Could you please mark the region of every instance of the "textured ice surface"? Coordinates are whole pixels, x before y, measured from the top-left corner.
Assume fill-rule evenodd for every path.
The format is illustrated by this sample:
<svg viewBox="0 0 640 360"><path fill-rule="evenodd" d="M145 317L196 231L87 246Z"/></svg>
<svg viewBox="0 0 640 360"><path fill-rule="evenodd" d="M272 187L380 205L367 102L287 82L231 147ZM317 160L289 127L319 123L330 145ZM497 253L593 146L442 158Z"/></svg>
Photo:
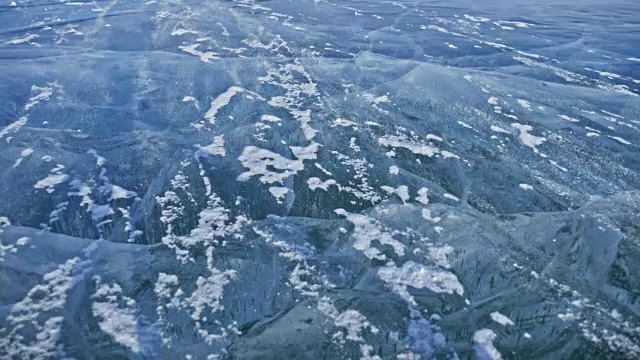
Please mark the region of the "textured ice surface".
<svg viewBox="0 0 640 360"><path fill-rule="evenodd" d="M638 359L640 348L640 3L622 0L409 1L401 0L65 1L19 0L0 2L0 359Z"/></svg>

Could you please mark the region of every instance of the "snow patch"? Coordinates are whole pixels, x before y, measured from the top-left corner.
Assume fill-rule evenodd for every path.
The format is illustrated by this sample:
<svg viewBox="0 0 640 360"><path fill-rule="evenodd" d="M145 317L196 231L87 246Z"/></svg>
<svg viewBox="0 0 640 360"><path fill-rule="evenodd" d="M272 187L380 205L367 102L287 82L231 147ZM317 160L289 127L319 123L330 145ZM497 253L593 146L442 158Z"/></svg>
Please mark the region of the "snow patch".
<svg viewBox="0 0 640 360"><path fill-rule="evenodd" d="M35 34L30 34L20 38L16 38L9 41L5 42L5 45L17 45L31 42L31 41L36 39L40 37L39 35Z"/></svg>
<svg viewBox="0 0 640 360"><path fill-rule="evenodd" d="M69 176L66 174L50 174L45 178L38 181L34 186L35 189L45 189L48 193L52 193L55 191L54 187L69 180Z"/></svg>
<svg viewBox="0 0 640 360"><path fill-rule="evenodd" d="M346 127L354 127L356 130L358 124L352 121L340 118L333 120L332 128L333 127L339 126Z"/></svg>
<svg viewBox="0 0 640 360"><path fill-rule="evenodd" d="M563 114L561 115L559 115L559 117L567 121L573 122L575 123L579 122L579 120L568 116Z"/></svg>
<svg viewBox="0 0 640 360"><path fill-rule="evenodd" d="M501 133L510 134L510 132L500 127L492 125L490 128L492 131Z"/></svg>
<svg viewBox="0 0 640 360"><path fill-rule="evenodd" d="M524 108L528 110L531 110L531 104L526 100L521 99L517 99L517 102Z"/></svg>
<svg viewBox="0 0 640 360"><path fill-rule="evenodd" d="M397 195L405 204L410 198L408 188L406 185L402 185L397 188L395 188L388 186L381 186L382 190L383 190L389 194L393 194Z"/></svg>
<svg viewBox="0 0 640 360"><path fill-rule="evenodd" d="M451 194L447 193L446 193L442 195L444 196L444 197L457 202L458 200L459 202L459 198Z"/></svg>
<svg viewBox="0 0 640 360"><path fill-rule="evenodd" d="M24 107L25 111L29 110L43 101L49 100L53 93L53 86L58 86L57 84L51 83L51 87L39 87L34 84L31 88L31 92L32 96L30 98L28 103Z"/></svg>
<svg viewBox="0 0 640 360"><path fill-rule="evenodd" d="M222 93L212 100L210 109L205 113L204 117L211 125L215 125L216 116L219 110L228 105L232 97L239 93L244 92L245 89L236 86L232 86Z"/></svg>
<svg viewBox="0 0 640 360"><path fill-rule="evenodd" d="M269 191L276 199L278 203L282 203L282 201L290 191L288 188L284 187L271 187L270 186Z"/></svg>
<svg viewBox="0 0 640 360"><path fill-rule="evenodd" d="M378 139L379 144L386 147L397 148L403 148L408 150L415 154L423 155L431 157L439 153L439 149L435 147L429 145L412 142L408 140L398 136L394 135L387 135Z"/></svg>
<svg viewBox="0 0 640 360"><path fill-rule="evenodd" d="M501 360L502 358L501 354L498 351L493 344L493 340L497 337L493 331L489 329L482 329L475 332L473 336L473 340L475 344L474 348L475 350L477 359L482 360Z"/></svg>
<svg viewBox="0 0 640 360"><path fill-rule="evenodd" d="M225 156L226 154L224 146L225 142L224 141L224 135L214 137L213 142L209 145L205 146L195 145L198 150L196 153L196 156Z"/></svg>
<svg viewBox="0 0 640 360"><path fill-rule="evenodd" d="M449 271L434 267L427 267L409 260L401 266L403 267L387 266L378 270L378 277L393 288L402 297L413 306L417 306L415 300L408 290L408 287L419 289L427 289L433 292L438 293L456 294L463 296L464 290L456 275Z"/></svg>
<svg viewBox="0 0 640 360"><path fill-rule="evenodd" d="M177 47L184 52L199 57L202 62L211 63L211 60L218 59L218 53L209 51L204 52L197 50L201 44L197 43L192 45L184 46Z"/></svg>
<svg viewBox="0 0 640 360"><path fill-rule="evenodd" d="M495 322L504 326L512 326L516 324L510 319L506 316L496 311L490 314L491 319Z"/></svg>
<svg viewBox="0 0 640 360"><path fill-rule="evenodd" d="M13 168L15 168L19 166L25 158L31 155L34 151L32 148L25 148L21 153L21 154L20 158L17 159L13 166Z"/></svg>
<svg viewBox="0 0 640 360"><path fill-rule="evenodd" d="M608 135L608 137L617 141L622 144L629 145L633 144L632 143L620 137L616 136L612 136Z"/></svg>
<svg viewBox="0 0 640 360"><path fill-rule="evenodd" d="M342 215L355 226L352 236L354 241L353 246L356 249L363 252L366 257L373 259L386 260L387 258L384 254L377 249L371 246L373 241L377 240L380 244L391 246L397 256L403 256L405 251L405 246L399 241L393 238L393 235L374 219L365 215L349 213L342 209L334 210L338 215Z"/></svg>
<svg viewBox="0 0 640 360"><path fill-rule="evenodd" d="M32 287L24 298L11 306L6 320L10 325L6 328L0 329L0 348L9 358L22 359L44 359L65 357L59 344L61 339L62 327L64 319L61 315L67 303L68 294L82 276L82 270L89 266L90 260L83 261L78 257L73 257L52 271L45 274L42 279L43 283ZM35 332L35 337L33 333L27 335L28 332Z"/></svg>
<svg viewBox="0 0 640 360"><path fill-rule="evenodd" d="M428 189L424 187L422 187L417 191L418 195L415 199L420 203L424 205L428 205L429 201L428 196Z"/></svg>
<svg viewBox="0 0 640 360"><path fill-rule="evenodd" d="M140 338L144 335L144 331L139 324L135 300L124 295L120 286L116 282L111 285L105 284L100 284L100 278L96 275L97 287L95 293L90 297L93 299L92 308L93 316L99 320L98 324L101 330L112 337L114 341L128 348L134 353L139 353L143 345Z"/></svg>
<svg viewBox="0 0 640 360"><path fill-rule="evenodd" d="M193 34L197 35L198 33L197 31L184 29L180 28L181 29L176 29L171 32L171 36L181 36L187 34Z"/></svg>
<svg viewBox="0 0 640 360"><path fill-rule="evenodd" d="M274 123L281 124L282 120L282 119L276 116L272 115L262 115L261 118L262 121L266 122L270 122Z"/></svg>
<svg viewBox="0 0 640 360"><path fill-rule="evenodd" d="M14 133L18 131L26 124L28 120L28 116L25 116L20 118L16 121L10 124L0 131L0 139L4 138L6 136ZM7 138L7 143L9 140L9 138Z"/></svg>
<svg viewBox="0 0 640 360"><path fill-rule="evenodd" d="M519 130L520 132L519 138L522 143L523 144L533 149L536 154L540 151L536 148L547 140L545 137L540 137L532 135L529 132L534 129L530 125L526 125L517 123L512 123L511 126Z"/></svg>
<svg viewBox="0 0 640 360"><path fill-rule="evenodd" d="M533 186L532 186L528 184L522 183L518 185L520 186L519 187L524 190L532 190L534 189Z"/></svg>
<svg viewBox="0 0 640 360"><path fill-rule="evenodd" d="M336 181L332 179L327 180L323 182L322 182L320 178L316 177L312 177L307 180L307 183L310 189L314 191L319 188L325 191L328 191L329 186L333 185L337 185Z"/></svg>

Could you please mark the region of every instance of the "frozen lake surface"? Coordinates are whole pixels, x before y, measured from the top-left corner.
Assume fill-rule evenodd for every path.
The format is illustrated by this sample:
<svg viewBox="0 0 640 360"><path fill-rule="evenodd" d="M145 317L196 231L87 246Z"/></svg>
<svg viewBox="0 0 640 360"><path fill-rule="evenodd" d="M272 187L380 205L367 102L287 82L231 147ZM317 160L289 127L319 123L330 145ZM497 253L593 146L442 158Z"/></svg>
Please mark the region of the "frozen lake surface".
<svg viewBox="0 0 640 360"><path fill-rule="evenodd" d="M135 0L0 0L0 359L640 359L640 2L623 0L406 1L368 0L229 0L225 1Z"/></svg>

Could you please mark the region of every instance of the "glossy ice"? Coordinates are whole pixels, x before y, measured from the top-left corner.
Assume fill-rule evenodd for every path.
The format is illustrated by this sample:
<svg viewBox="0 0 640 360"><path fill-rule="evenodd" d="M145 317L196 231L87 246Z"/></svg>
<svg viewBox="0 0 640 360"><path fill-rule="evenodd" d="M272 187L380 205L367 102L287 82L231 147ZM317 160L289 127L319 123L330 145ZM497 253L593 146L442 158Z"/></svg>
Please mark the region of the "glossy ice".
<svg viewBox="0 0 640 360"><path fill-rule="evenodd" d="M244 359L634 359L640 357L640 54L640 5L630 1L355 1L254 1L3 1L0 10L0 358L21 359L77 358Z"/></svg>

